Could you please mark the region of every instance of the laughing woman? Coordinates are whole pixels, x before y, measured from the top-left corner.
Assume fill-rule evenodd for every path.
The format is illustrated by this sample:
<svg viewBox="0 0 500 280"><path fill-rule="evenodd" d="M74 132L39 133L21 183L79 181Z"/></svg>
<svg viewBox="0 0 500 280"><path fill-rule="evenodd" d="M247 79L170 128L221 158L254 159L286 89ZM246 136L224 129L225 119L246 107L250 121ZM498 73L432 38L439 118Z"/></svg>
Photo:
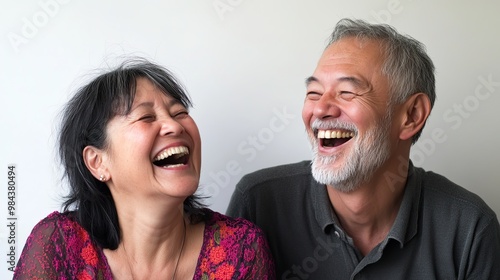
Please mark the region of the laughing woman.
<svg viewBox="0 0 500 280"><path fill-rule="evenodd" d="M54 212L37 224L28 238L14 274L14 279L275 279L274 267L263 232L246 220L230 218L203 207L194 194L199 184L201 160L201 142L198 129L188 110L192 103L184 90L167 69L142 59L127 62L115 69L99 76L78 91L64 109L58 149L70 189L61 212Z"/></svg>

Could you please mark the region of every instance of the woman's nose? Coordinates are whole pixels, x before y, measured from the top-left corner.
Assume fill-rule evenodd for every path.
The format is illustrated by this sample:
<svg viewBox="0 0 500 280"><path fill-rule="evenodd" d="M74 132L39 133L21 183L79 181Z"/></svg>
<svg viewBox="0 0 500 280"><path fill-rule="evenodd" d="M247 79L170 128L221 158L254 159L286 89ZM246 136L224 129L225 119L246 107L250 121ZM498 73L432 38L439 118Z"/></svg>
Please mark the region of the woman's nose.
<svg viewBox="0 0 500 280"><path fill-rule="evenodd" d="M161 127L160 134L163 135L177 135L181 134L184 130L184 127L174 118L173 118L169 116L168 117L164 117L159 120L161 123Z"/></svg>

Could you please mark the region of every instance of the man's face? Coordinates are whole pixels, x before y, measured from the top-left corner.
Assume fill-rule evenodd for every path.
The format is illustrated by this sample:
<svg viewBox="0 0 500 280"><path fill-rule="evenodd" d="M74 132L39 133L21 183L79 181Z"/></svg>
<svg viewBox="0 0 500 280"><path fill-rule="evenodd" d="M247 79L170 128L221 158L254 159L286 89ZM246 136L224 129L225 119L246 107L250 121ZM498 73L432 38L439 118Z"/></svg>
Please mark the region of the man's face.
<svg viewBox="0 0 500 280"><path fill-rule="evenodd" d="M378 41L370 40L362 41L353 37L340 40L327 48L320 59L314 73L307 81L307 92L302 114L303 120L312 145L313 155L312 169L314 178L319 182L329 185L343 192L350 192L369 180L377 169L387 160L390 154L391 116L389 105L389 84L386 76L382 74L383 55Z"/></svg>

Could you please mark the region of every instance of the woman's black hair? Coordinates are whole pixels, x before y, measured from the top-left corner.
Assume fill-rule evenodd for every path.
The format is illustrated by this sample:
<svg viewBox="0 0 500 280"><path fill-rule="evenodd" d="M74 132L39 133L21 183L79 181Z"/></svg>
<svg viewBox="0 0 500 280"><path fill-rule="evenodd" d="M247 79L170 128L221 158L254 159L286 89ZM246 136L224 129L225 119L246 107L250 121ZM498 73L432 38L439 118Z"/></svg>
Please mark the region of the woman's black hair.
<svg viewBox="0 0 500 280"><path fill-rule="evenodd" d="M66 105L63 111L58 147L59 156L64 169L64 176L69 182L69 193L65 198L63 205L63 211L74 211L77 221L87 230L94 241L103 248L116 249L119 245L121 236L118 221L117 211L110 191L106 184L95 178L87 168L84 161L82 153L84 148L89 145L102 149L107 146L106 127L109 121L116 115L125 115L130 112L135 95L137 78L146 78L159 88L163 92L175 99L187 108L191 107L192 103L187 93L170 71L156 64L141 58L135 58L126 61L116 68L98 76L86 85L79 89ZM203 219L203 205L197 195L191 195L184 202L184 210L189 216L192 222L197 222Z"/></svg>

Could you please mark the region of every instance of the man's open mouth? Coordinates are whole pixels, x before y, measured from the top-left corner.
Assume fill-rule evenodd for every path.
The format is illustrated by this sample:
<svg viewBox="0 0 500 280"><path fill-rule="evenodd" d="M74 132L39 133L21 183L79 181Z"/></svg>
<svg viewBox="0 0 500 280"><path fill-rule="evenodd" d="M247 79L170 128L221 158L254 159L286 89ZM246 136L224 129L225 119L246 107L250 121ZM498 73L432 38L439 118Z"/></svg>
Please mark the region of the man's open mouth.
<svg viewBox="0 0 500 280"><path fill-rule="evenodd" d="M324 147L337 147L345 143L354 137L355 133L351 131L341 130L325 130L319 129L317 132L317 137L320 141L320 145Z"/></svg>
<svg viewBox="0 0 500 280"><path fill-rule="evenodd" d="M164 150L159 153L153 160L153 164L160 167L166 168L170 168L185 165L187 164L189 159L188 154L189 156L189 151L187 147L183 146L178 146L176 147L171 147Z"/></svg>

